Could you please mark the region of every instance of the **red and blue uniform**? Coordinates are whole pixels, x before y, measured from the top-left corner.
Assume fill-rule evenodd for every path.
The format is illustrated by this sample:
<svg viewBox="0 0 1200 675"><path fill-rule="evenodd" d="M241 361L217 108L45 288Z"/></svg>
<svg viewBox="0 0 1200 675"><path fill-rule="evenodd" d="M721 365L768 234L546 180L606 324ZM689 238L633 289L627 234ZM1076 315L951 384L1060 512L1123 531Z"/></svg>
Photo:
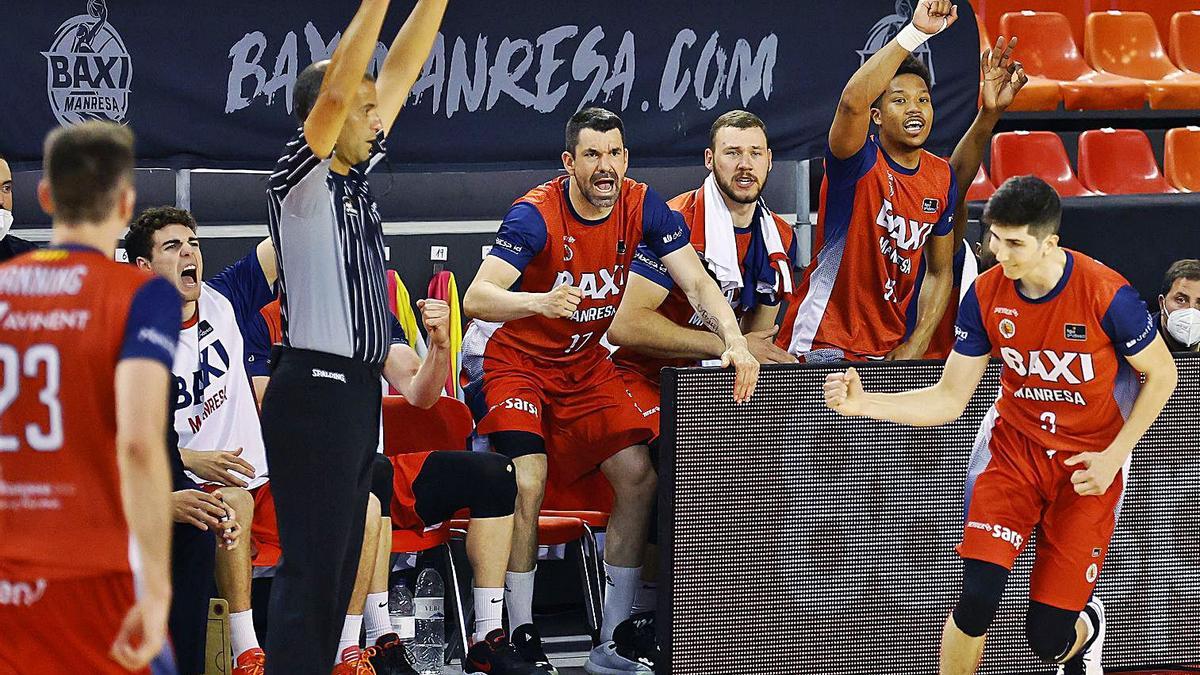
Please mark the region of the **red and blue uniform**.
<svg viewBox="0 0 1200 675"><path fill-rule="evenodd" d="M106 655L126 612L135 604L134 561L130 561L131 535L125 517L117 455L117 415L114 384L117 365L125 359L147 359L161 363L169 372L178 337L180 296L168 282L112 260L97 250L80 247L56 247L25 254L0 266L0 380L3 384L0 423L0 584L10 590L0 596L0 673L28 672L21 666L34 663L38 673L127 673Z"/></svg>
<svg viewBox="0 0 1200 675"><path fill-rule="evenodd" d="M797 291L797 301L789 306L776 341L780 347L798 356L813 353L808 360L865 359L883 357L902 342L908 333L906 315L909 305L916 302L918 272L928 236L950 236L957 199L953 169L944 159L922 150L917 169L906 169L891 159L872 136L856 154L839 160L827 149L814 256Z"/></svg>
<svg viewBox="0 0 1200 675"><path fill-rule="evenodd" d="M482 435L502 431L525 431L542 437L546 443L551 479L563 484L573 482L625 447L650 439L654 432L634 402L600 341L616 313L635 251L641 242L660 258L688 245L689 235L682 218L646 185L624 178L616 205L606 218L592 222L574 212L568 193L568 177L564 176L535 188L514 203L502 223L490 253L522 272L515 290L544 293L564 283L580 288L584 297L571 317L552 318L536 315L502 323L472 322L464 341L464 368L473 381L481 382L485 412L477 428Z"/></svg>
<svg viewBox="0 0 1200 675"><path fill-rule="evenodd" d="M959 551L962 556L1010 567L1035 527L1039 527L1038 551L1031 582L1031 599L1070 611L1081 611L1091 595L1111 539L1121 498L1125 470L1120 473L1103 496L1078 496L1070 479L1077 468L1063 464L1075 452L1103 452L1118 434L1139 390L1139 376L1125 359L1138 353L1156 339L1155 325L1137 293L1121 275L1081 253L1066 250L1066 264L1062 278L1047 296L1028 299L998 265L979 276L962 300L957 321L955 351L967 356L994 356L1003 359L1000 396L979 432L967 486L967 523Z"/></svg>

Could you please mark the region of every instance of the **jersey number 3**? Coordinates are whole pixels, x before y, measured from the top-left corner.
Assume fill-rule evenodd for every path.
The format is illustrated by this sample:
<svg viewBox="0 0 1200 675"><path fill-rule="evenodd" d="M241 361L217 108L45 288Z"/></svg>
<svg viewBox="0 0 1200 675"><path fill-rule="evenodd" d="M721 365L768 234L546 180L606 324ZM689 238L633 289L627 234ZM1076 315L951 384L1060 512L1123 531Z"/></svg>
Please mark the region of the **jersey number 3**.
<svg viewBox="0 0 1200 675"><path fill-rule="evenodd" d="M59 450L63 446L64 437L62 407L58 397L61 377L60 354L55 346L47 344L38 344L31 347L25 352L23 358L13 346L0 343L0 362L3 368L3 379L0 383L0 419L4 419L5 413L19 395L22 375L29 379L35 378L44 370L44 385L38 396L40 402L48 409L48 429L43 429L35 423L26 423L24 430L26 442L33 450L46 452ZM19 440L17 436L0 432L0 452L13 452L19 449Z"/></svg>

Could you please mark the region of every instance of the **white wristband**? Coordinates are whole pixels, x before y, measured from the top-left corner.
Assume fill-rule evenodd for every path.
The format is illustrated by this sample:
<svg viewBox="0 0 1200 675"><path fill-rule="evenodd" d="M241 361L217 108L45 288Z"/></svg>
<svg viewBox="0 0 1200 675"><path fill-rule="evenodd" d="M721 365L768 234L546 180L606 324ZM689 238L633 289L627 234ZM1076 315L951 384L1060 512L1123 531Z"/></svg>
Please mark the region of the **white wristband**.
<svg viewBox="0 0 1200 675"><path fill-rule="evenodd" d="M948 24L948 20L944 19L942 28L936 34L929 34L917 28L911 23L907 24L896 36L895 41L907 51L913 52L933 36L945 30Z"/></svg>

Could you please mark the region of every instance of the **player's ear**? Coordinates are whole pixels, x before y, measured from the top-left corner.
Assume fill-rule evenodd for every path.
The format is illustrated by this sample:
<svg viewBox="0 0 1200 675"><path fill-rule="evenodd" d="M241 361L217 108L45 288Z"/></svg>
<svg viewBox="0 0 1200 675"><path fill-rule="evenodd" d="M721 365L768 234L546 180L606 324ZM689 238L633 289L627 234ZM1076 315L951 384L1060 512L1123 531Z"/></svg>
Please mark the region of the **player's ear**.
<svg viewBox="0 0 1200 675"><path fill-rule="evenodd" d="M139 256L136 260L136 266L141 270L148 272L153 272L153 269L151 265L150 261L143 257Z"/></svg>
<svg viewBox="0 0 1200 675"><path fill-rule="evenodd" d="M50 185L48 180L44 179L38 181L37 194L39 204L43 211L49 215L53 216L55 211Z"/></svg>
<svg viewBox="0 0 1200 675"><path fill-rule="evenodd" d="M714 167L714 151L710 148L705 148L704 155L704 163L707 170L713 171Z"/></svg>
<svg viewBox="0 0 1200 675"><path fill-rule="evenodd" d="M881 126L882 119L882 115L881 110L877 107L872 107L870 110L871 122L877 126Z"/></svg>
<svg viewBox="0 0 1200 675"><path fill-rule="evenodd" d="M132 185L127 185L121 191L119 199L119 218L122 223L128 223L133 215L136 199L136 191Z"/></svg>
<svg viewBox="0 0 1200 675"><path fill-rule="evenodd" d="M564 151L561 157L564 169L568 175L574 176L574 157L572 153Z"/></svg>

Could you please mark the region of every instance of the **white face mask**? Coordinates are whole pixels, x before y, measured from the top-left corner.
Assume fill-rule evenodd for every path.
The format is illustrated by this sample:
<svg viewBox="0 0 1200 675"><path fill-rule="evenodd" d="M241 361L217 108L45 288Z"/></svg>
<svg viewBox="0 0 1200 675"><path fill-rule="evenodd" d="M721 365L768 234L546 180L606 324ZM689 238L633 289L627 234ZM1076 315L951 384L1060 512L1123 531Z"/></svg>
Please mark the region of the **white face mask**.
<svg viewBox="0 0 1200 675"><path fill-rule="evenodd" d="M0 239L3 239L9 231L14 221L13 215L11 211L4 209L0 209Z"/></svg>
<svg viewBox="0 0 1200 675"><path fill-rule="evenodd" d="M1189 348L1200 342L1200 309L1194 308L1184 308L1172 312L1167 316L1166 325L1169 334L1178 341Z"/></svg>

